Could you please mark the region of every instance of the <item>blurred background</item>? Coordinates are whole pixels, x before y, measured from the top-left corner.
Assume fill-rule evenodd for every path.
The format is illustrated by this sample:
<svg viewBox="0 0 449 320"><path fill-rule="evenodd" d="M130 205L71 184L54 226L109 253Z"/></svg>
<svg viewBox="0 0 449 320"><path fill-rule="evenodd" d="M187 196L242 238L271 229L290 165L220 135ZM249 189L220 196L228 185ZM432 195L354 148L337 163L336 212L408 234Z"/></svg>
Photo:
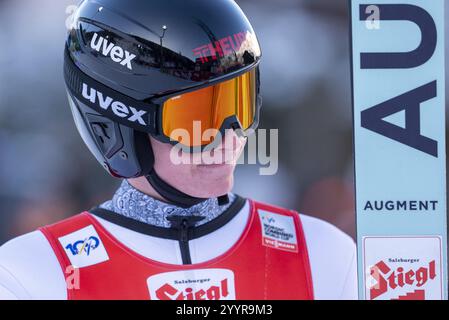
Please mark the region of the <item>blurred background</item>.
<svg viewBox="0 0 449 320"><path fill-rule="evenodd" d="M355 236L355 222L352 147L352 116L350 74L348 0L237 0L252 22L261 43L264 55L262 74L264 103L261 128L279 130L279 172L273 176L260 176L257 165L242 165L237 169L235 192L245 196L293 209L329 221L353 237ZM32 231L39 226L55 222L109 200L120 182L108 176L87 149L76 131L67 101L62 73L63 47L66 34L65 22L69 15L65 9L70 5L76 5L78 0L0 0L0 157L0 244L18 235Z"/></svg>

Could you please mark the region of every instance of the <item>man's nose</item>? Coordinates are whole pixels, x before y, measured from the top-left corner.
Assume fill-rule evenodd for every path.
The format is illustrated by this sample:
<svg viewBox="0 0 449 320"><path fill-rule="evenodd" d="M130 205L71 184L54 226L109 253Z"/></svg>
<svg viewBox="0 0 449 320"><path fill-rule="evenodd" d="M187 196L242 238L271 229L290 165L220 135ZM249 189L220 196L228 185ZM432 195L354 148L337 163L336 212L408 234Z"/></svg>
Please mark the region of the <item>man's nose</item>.
<svg viewBox="0 0 449 320"><path fill-rule="evenodd" d="M230 129L226 129L224 135L220 145L216 148L219 149L223 149L234 152L240 150L246 139L238 135L235 131L235 130Z"/></svg>

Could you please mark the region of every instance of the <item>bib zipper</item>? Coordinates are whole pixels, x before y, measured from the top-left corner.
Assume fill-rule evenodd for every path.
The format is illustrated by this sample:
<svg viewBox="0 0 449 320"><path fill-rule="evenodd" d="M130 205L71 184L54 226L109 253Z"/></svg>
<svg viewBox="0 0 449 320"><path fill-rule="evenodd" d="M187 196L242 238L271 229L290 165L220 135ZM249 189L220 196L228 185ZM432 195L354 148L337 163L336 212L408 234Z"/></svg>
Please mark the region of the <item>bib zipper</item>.
<svg viewBox="0 0 449 320"><path fill-rule="evenodd" d="M191 240L191 236L192 230L198 222L204 219L204 217L196 216L171 216L166 218L171 222L171 228L178 231L178 239L181 255L182 261L184 265L188 265L192 264L191 254L190 252L189 241Z"/></svg>

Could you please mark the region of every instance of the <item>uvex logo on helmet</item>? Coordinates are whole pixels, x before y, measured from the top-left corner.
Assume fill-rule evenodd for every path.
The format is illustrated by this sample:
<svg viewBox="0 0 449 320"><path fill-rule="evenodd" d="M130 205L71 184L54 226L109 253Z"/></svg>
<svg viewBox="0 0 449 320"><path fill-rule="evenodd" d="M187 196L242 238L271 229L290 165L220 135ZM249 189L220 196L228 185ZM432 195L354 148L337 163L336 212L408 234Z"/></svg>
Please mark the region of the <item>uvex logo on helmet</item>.
<svg viewBox="0 0 449 320"><path fill-rule="evenodd" d="M119 63L123 66L126 66L130 70L132 70L132 66L131 62L136 58L136 55L132 54L128 51L117 45L111 42L95 33L92 39L90 44L91 48L95 50L105 56L109 56L114 62Z"/></svg>
<svg viewBox="0 0 449 320"><path fill-rule="evenodd" d="M128 106L123 103L119 101L114 101L114 99L93 88L89 88L87 84L83 83L82 95L85 99L98 106L102 109L107 111L107 110L111 109L114 114L118 117L123 118L127 118L128 121L133 122L137 122L145 127L147 124L142 117L148 112L146 111L138 110L132 106Z"/></svg>

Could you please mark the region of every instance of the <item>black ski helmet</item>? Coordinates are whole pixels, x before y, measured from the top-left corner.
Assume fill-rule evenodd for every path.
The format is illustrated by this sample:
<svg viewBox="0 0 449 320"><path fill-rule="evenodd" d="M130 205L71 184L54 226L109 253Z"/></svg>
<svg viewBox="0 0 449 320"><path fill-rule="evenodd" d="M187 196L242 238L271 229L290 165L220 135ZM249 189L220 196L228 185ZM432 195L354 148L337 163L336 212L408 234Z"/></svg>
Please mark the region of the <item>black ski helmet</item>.
<svg viewBox="0 0 449 320"><path fill-rule="evenodd" d="M71 109L78 130L89 149L106 170L113 176L121 178L133 178L145 176L158 193L166 199L182 207L189 207L205 200L188 196L164 182L153 169L154 157L148 135L158 136L160 116L160 102L166 97L202 89L237 77L254 69L257 75L257 111L261 108L259 65L261 57L261 51L252 26L238 5L232 0L83 0L75 13L66 44L65 53L64 72ZM252 128L256 128L258 124L258 114ZM228 123L229 127L235 129L237 123ZM224 196L218 199L222 202L228 197Z"/></svg>

